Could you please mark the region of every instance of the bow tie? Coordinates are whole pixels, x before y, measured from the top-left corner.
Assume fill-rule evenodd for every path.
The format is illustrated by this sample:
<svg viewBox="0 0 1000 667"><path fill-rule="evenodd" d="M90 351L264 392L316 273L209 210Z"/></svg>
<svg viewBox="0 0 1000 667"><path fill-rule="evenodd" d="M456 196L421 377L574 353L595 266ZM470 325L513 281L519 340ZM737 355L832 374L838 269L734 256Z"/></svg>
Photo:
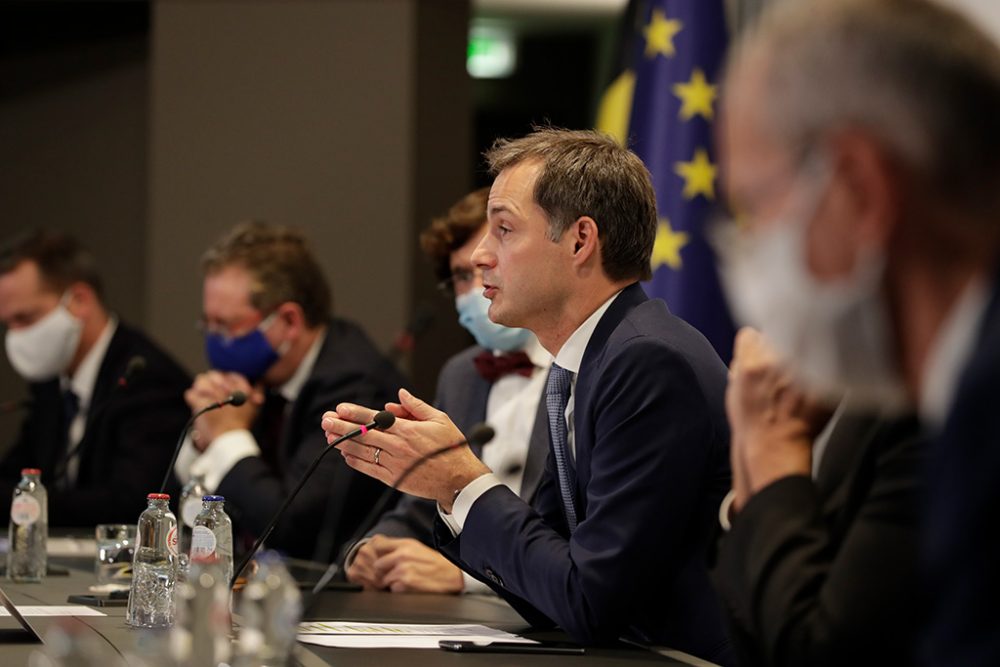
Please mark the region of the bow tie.
<svg viewBox="0 0 1000 667"><path fill-rule="evenodd" d="M526 353L521 351L496 355L489 351L485 351L474 357L474 362L477 372L487 381L491 383L504 376L513 373L517 373L525 377L530 377L535 367Z"/></svg>

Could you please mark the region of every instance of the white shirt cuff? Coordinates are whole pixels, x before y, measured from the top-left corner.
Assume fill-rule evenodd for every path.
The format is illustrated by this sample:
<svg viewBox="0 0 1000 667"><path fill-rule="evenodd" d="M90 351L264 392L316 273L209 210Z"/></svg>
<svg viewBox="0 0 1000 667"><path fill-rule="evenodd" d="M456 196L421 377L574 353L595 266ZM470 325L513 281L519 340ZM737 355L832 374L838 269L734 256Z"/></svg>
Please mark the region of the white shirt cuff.
<svg viewBox="0 0 1000 667"><path fill-rule="evenodd" d="M453 504L453 510L451 514L445 513L438 505L438 512L442 519L450 529L455 538L463 531L464 524L473 505L485 492L497 486L501 486L502 482L492 473L486 473L471 482L460 491Z"/></svg>
<svg viewBox="0 0 1000 667"><path fill-rule="evenodd" d="M482 582L476 579L464 571L462 573L464 585L463 592L465 594L486 594L495 595L495 592Z"/></svg>
<svg viewBox="0 0 1000 667"><path fill-rule="evenodd" d="M735 491L730 490L721 502L719 510L719 523L724 532L729 532L731 528L730 514L733 503L735 499Z"/></svg>
<svg viewBox="0 0 1000 667"><path fill-rule="evenodd" d="M174 468L175 475L180 482L182 486L188 483L191 478L191 467L200 454L195 447L191 436L187 435L182 445L175 463Z"/></svg>
<svg viewBox="0 0 1000 667"><path fill-rule="evenodd" d="M209 494L214 493L223 479L237 463L245 458L260 456L261 452L259 447L250 431L243 429L239 429L226 432L215 438L201 455L190 466L190 475L203 475L205 480L205 487Z"/></svg>

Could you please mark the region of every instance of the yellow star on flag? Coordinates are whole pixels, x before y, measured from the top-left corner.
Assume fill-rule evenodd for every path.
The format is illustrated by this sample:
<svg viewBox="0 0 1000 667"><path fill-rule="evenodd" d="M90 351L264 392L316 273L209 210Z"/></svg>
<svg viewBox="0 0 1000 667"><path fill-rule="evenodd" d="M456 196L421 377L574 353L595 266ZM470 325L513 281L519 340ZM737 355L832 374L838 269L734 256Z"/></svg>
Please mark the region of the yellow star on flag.
<svg viewBox="0 0 1000 667"><path fill-rule="evenodd" d="M659 8L652 12L650 23L643 28L643 34L646 40L645 54L646 58L654 58L658 53L668 57L675 56L675 49L672 38L683 28L683 24L677 20L668 19L665 12Z"/></svg>
<svg viewBox="0 0 1000 667"><path fill-rule="evenodd" d="M697 115L701 115L710 122L713 118L713 104L717 95L717 86L707 83L704 72L699 68L694 68L689 83L677 83L672 88L673 92L681 100L680 119L686 121Z"/></svg>
<svg viewBox="0 0 1000 667"><path fill-rule="evenodd" d="M658 226L651 259L651 267L653 271L665 264L672 269L678 270L683 266L680 251L688 243L689 235L684 232L673 232L668 218L660 218Z"/></svg>
<svg viewBox="0 0 1000 667"><path fill-rule="evenodd" d="M707 150L700 148L695 151L693 159L688 162L675 162L675 173L684 179L683 197L690 200L700 194L709 199L715 199L714 182L717 170L709 160Z"/></svg>

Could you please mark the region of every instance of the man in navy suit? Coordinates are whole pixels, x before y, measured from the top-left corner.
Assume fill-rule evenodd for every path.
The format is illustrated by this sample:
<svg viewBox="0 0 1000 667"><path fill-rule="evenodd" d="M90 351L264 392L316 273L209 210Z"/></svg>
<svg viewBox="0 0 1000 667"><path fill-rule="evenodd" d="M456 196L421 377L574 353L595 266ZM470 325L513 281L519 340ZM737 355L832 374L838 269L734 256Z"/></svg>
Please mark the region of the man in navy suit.
<svg viewBox="0 0 1000 667"><path fill-rule="evenodd" d="M548 451L548 431L545 408L541 400L551 359L530 331L500 326L490 321L486 312L490 302L483 296L482 275L472 264L472 255L486 231L486 207L489 188L482 188L464 196L443 216L436 218L420 237L423 250L434 265L441 291L455 300L460 322L478 342L449 359L440 371L435 407L449 415L459 429L466 432L480 422L488 422L494 430L494 438L476 454L497 473L501 481L530 503L538 488ZM356 544L345 557L347 580L375 589L387 589L394 592L489 593L489 588L454 565L434 547L432 525L437 513L434 501L407 495L372 528L367 537Z"/></svg>
<svg viewBox="0 0 1000 667"><path fill-rule="evenodd" d="M732 55L721 117L721 164L731 206L743 214L745 235L730 257L732 295L749 322L760 324L810 392L829 396L847 390L853 403L892 412L916 408L928 436L927 497L923 505L923 555L928 589L921 592L931 607L923 658L928 665L1000 665L1000 533L996 528L1000 499L1000 421L997 408L1000 383L1000 122L1000 47L957 12L924 0L889 1L839 0L835 2L789 3L775 9ZM746 446L743 469L734 468L734 486L752 494L808 471L808 439L782 439L792 446ZM780 627L783 635L806 613L800 603ZM734 366L735 385L746 370ZM803 597L819 585L813 579ZM856 577L872 576L863 567Z"/></svg>
<svg viewBox="0 0 1000 667"><path fill-rule="evenodd" d="M544 479L531 506L501 484L467 448L456 448L425 463L402 485L405 491L438 501L440 516L435 529L440 547L467 571L490 585L535 626L558 624L576 641L596 644L622 637L668 645L718 662L729 659L720 610L708 580L705 559L718 503L729 487L728 433L722 408L726 369L703 336L669 313L663 301L647 299L637 281L648 277L657 221L655 199L647 170L635 155L598 133L541 129L519 140L499 142L488 154L495 180L488 201L488 231L472 258L482 273L491 321L532 330L555 359L545 388L551 450ZM392 428L340 448L350 466L390 484L421 455L464 439L448 417L404 391L393 409L399 418ZM330 438L372 415L371 409L345 404L323 417Z"/></svg>

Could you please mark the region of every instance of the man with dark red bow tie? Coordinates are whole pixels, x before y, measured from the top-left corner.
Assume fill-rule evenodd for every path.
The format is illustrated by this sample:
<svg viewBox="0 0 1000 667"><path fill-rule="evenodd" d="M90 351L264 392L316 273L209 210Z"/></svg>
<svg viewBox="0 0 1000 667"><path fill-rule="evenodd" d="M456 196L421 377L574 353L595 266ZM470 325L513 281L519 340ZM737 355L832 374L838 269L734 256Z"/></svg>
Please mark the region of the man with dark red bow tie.
<svg viewBox="0 0 1000 667"><path fill-rule="evenodd" d="M467 194L423 233L421 240L424 251L434 263L441 289L454 298L460 322L478 342L447 361L439 375L436 407L448 413L464 432L483 420L494 428L496 435L477 455L503 482L530 503L541 478L548 452L548 430L544 406L538 411L551 359L531 332L495 324L486 316L490 301L484 297L482 281L470 258L486 229L486 205L489 187ZM350 549L345 560L347 579L373 589L450 593L491 591L443 557L432 545L432 526L436 511L435 502L408 496L382 518L368 536Z"/></svg>

